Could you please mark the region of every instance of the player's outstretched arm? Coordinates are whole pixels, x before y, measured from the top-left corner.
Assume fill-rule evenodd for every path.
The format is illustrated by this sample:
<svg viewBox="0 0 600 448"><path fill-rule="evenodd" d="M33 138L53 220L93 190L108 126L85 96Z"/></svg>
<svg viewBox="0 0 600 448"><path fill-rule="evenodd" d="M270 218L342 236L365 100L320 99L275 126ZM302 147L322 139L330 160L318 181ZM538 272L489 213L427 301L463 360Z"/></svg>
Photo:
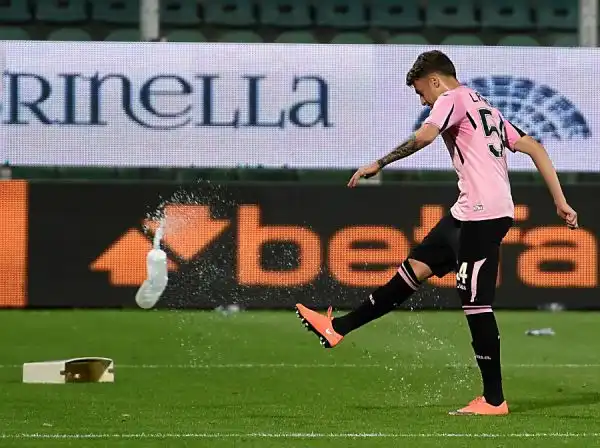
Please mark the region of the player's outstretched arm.
<svg viewBox="0 0 600 448"><path fill-rule="evenodd" d="M348 184L349 187L355 187L361 178L368 178L373 176L379 172L382 168L391 163L404 158L431 144L439 134L439 129L433 125L425 124L415 132L406 140L392 151L383 157L372 163L358 169L351 178Z"/></svg>
<svg viewBox="0 0 600 448"><path fill-rule="evenodd" d="M531 137L526 135L517 140L514 145L515 150L526 154L530 156L544 180L553 198L557 209L557 213L566 223L569 228L574 229L578 227L578 220L577 213L571 208L567 202L561 187L557 174L551 161L545 149L541 144Z"/></svg>

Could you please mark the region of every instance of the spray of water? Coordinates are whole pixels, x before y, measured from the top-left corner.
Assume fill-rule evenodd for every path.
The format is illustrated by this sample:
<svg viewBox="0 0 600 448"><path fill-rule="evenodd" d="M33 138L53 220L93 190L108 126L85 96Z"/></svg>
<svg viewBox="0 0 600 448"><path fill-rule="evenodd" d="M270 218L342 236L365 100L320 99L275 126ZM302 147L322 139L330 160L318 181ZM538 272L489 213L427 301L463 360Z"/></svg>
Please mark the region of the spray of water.
<svg viewBox="0 0 600 448"><path fill-rule="evenodd" d="M201 257L191 261L178 259L175 253L170 252L168 245L164 247L170 258L181 265L177 275L173 275L162 299L171 312L177 314L177 331L171 336L178 339L180 347L185 354L186 361L191 365L214 361L215 356L210 345L211 335L205 332L196 323L197 315L187 310L200 306L205 307L208 301L215 308L226 306L227 311L235 310L231 305L239 304L243 306L243 299L234 292L228 296L229 303L224 303L222 299L214 298L211 292L211 285L217 284L225 275L232 262L220 255L226 253L225 246L233 244L233 238L229 236L214 242L210 260L205 260ZM225 186L199 180L196 184L180 188L167 198L161 198L157 207L147 213L145 231L148 235L152 235L152 229L156 229L153 236L154 247L170 236L186 231L195 224L195 215L186 213L184 208L173 214L168 214L169 206L200 205L209 206L213 215L227 218L238 202ZM199 329L193 332L189 329ZM155 223L160 223L157 228Z"/></svg>
<svg viewBox="0 0 600 448"><path fill-rule="evenodd" d="M179 311L209 302L224 315L232 316L231 310L243 309L247 299L242 290L228 291L227 296L214 298L210 285L218 285L229 270L233 260L222 255L232 251L227 250L235 245L234 237L230 235L215 242L215 249L209 260L197 260L186 265L186 270L169 282L169 308L178 315L178 339L189 363L197 364L216 360L209 343L212 335L203 333L200 327L196 333L189 332L190 328L197 328L195 314ZM414 354L409 365L391 345L385 349L390 355L388 369L396 372L396 377L387 384L380 384L401 398L403 394L414 393L413 383L420 374L418 369L410 366L427 366L427 352L436 351L448 358L446 364L463 365L452 342L436 335L435 328L428 328L422 314L418 312L424 299L439 300L439 291L429 290L417 295L411 302L409 319L396 327L396 335L390 334L391 340L398 337L411 342ZM168 217L165 211L168 205L209 205L213 214L226 218L231 216L237 205L243 202L224 186L202 181L191 187L181 188L166 199L161 199L159 206L147 214L148 220L161 222L153 236L154 247L166 237L187 228L192 218L181 213ZM440 368L436 375L430 375L434 380L423 389L427 403L437 403L448 388L458 389L463 387L468 376L466 367ZM266 246L265 251L274 258L278 258L278 267L295 267L296 252L287 246L282 249ZM355 303L355 298L342 296L335 281L331 280L320 284L318 293L333 297L338 301L349 306ZM319 302L315 286L306 288L305 299L307 304ZM287 293L278 289L265 292L264 301L271 301ZM372 356L366 352L363 357L366 361ZM289 290L290 296L296 292Z"/></svg>

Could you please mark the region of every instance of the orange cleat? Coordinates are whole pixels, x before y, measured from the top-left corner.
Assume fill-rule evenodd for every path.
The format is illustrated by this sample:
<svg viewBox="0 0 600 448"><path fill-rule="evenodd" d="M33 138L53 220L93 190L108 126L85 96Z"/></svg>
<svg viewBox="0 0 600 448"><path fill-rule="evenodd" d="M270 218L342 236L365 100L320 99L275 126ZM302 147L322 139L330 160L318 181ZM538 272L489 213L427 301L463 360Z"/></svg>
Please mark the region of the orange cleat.
<svg viewBox="0 0 600 448"><path fill-rule="evenodd" d="M480 396L471 401L467 406L461 409L454 411L449 412L450 415L485 415L494 416L509 415L509 409L506 401L499 405L500 406L495 406L488 404L483 396Z"/></svg>
<svg viewBox="0 0 600 448"><path fill-rule="evenodd" d="M326 316L318 313L298 303L296 306L296 313L306 328L316 334L325 348L331 348L338 344L343 338L343 336L333 330L332 321L332 307L329 308Z"/></svg>

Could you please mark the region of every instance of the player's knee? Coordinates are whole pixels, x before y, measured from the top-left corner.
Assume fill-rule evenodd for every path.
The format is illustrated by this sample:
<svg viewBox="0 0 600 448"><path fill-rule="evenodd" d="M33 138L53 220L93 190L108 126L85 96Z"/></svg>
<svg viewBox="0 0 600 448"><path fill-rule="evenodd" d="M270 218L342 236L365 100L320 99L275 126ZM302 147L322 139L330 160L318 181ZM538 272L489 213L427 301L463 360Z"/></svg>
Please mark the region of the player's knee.
<svg viewBox="0 0 600 448"><path fill-rule="evenodd" d="M405 301L414 292L419 289L421 284L407 259L400 266L396 274L385 284L375 290L372 294L372 300L376 303L388 303L398 305Z"/></svg>
<svg viewBox="0 0 600 448"><path fill-rule="evenodd" d="M402 265L408 265L414 274L415 278L420 282L424 281L433 275L432 271L428 265L420 261L410 258L408 258Z"/></svg>
<svg viewBox="0 0 600 448"><path fill-rule="evenodd" d="M415 260L410 259L406 259L400 266L397 272L399 276L403 279L405 283L413 289L416 290L419 288L423 279L428 277L422 277L424 270L421 268L424 267L428 270L429 268L424 264ZM419 266L416 271L413 267L411 261L418 263L423 266Z"/></svg>

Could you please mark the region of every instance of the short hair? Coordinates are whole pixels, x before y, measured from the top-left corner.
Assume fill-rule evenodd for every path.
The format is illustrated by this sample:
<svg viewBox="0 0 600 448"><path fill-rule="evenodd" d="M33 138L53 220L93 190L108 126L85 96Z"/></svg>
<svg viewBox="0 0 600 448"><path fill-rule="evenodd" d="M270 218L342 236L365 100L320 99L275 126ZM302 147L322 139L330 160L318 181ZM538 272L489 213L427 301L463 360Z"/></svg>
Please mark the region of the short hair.
<svg viewBox="0 0 600 448"><path fill-rule="evenodd" d="M406 79L407 86L412 86L417 79L423 78L433 73L438 73L444 75L456 77L456 70L454 65L447 55L438 50L435 50L421 53L407 74Z"/></svg>

